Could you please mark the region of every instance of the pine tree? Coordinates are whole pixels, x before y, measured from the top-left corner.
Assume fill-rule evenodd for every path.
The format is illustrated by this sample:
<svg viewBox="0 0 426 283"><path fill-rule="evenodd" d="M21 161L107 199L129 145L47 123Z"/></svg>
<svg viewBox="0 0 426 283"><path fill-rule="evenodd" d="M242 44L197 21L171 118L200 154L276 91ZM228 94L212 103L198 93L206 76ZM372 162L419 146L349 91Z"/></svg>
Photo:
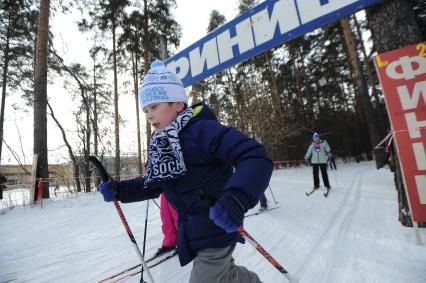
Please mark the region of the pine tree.
<svg viewBox="0 0 426 283"><path fill-rule="evenodd" d="M130 0L103 0L92 2L88 1L85 6L90 8L89 14L92 20L91 24L85 20L80 23L80 27L87 30L96 26L102 31L107 31L111 33L112 37L112 65L114 81L113 80L114 92L114 117L115 139L115 166L114 171L117 178L119 179L121 167L120 164L120 133L119 128L120 120L118 106L118 101L119 97L118 92L118 76L117 49L117 28L124 14L124 9L130 5Z"/></svg>
<svg viewBox="0 0 426 283"><path fill-rule="evenodd" d="M47 114L46 110L47 106L47 65L48 51L49 29L49 18L50 0L40 0L40 9L38 21L38 25L36 54L34 80L34 154L38 154L37 173L39 178L49 178L48 165L47 134ZM49 190L43 190L43 198L49 198Z"/></svg>
<svg viewBox="0 0 426 283"><path fill-rule="evenodd" d="M33 73L33 59L35 31L34 26L37 14L32 7L32 1L14 0L5 0L0 2L0 18L3 19L0 23L0 48L3 52L0 56L0 64L2 67L2 86L0 120L0 163L1 161L2 146L4 135L3 128L4 122L6 97L9 89L13 92L19 89L28 92L29 85L32 85Z"/></svg>

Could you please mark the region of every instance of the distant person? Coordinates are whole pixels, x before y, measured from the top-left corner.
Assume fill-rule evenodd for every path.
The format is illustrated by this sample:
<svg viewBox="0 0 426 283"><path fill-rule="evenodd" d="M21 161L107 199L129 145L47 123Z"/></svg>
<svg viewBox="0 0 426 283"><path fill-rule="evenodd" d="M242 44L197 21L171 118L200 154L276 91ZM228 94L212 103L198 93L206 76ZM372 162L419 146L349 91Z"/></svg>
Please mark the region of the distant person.
<svg viewBox="0 0 426 283"><path fill-rule="evenodd" d="M3 199L3 189L4 191L7 187L6 184L7 180L5 176L1 174L0 175L0 200Z"/></svg>
<svg viewBox="0 0 426 283"><path fill-rule="evenodd" d="M305 160L310 160L313 170L314 189L318 189L320 185L319 176L319 171L320 169L324 186L329 190L330 186L327 171L327 156L331 150L326 140L320 140L320 136L318 133L314 133L312 138L313 140L307 151L305 155Z"/></svg>
<svg viewBox="0 0 426 283"><path fill-rule="evenodd" d="M331 171L332 169L337 170L336 163L336 158L334 154L335 153L330 152L328 156L328 166L329 164Z"/></svg>
<svg viewBox="0 0 426 283"><path fill-rule="evenodd" d="M257 274L242 266L235 265L232 255L238 241L243 244L244 240L237 230L242 227L245 213L256 205L267 187L271 177L273 165L262 145L233 128L220 124L212 111L204 102L187 107L188 99L181 80L173 73L167 70L163 61L154 61L145 77L140 90L141 106L148 121L155 129L150 146L147 173L144 177L120 181L117 185L110 181L99 184L100 191L106 201L136 202L159 197L162 192L179 214L178 227L177 250L181 266L193 262L189 283L237 282L244 283L261 283Z"/></svg>
<svg viewBox="0 0 426 283"><path fill-rule="evenodd" d="M56 197L59 192L59 183L57 179L55 179L54 184L54 193Z"/></svg>
<svg viewBox="0 0 426 283"><path fill-rule="evenodd" d="M260 201L260 206L259 210L262 211L267 210L268 208L267 199L265 194L263 194L262 197L261 196L259 203Z"/></svg>

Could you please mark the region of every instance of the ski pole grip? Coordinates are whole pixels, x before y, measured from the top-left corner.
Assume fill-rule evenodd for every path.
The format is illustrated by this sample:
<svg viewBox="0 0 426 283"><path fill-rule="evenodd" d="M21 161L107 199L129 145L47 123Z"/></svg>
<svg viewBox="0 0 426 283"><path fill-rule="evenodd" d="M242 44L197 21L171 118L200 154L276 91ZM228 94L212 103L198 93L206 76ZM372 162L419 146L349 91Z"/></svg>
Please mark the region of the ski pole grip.
<svg viewBox="0 0 426 283"><path fill-rule="evenodd" d="M89 156L89 158L88 160L93 163L98 170L98 171L101 176L102 182L106 182L110 180L117 191L119 195L120 193L120 184L109 175L104 167L97 157L93 156Z"/></svg>
<svg viewBox="0 0 426 283"><path fill-rule="evenodd" d="M111 179L111 178L107 172L106 171L104 167L97 157L93 156L89 156L89 158L88 160L93 163L98 170L100 175L103 182L105 182Z"/></svg>

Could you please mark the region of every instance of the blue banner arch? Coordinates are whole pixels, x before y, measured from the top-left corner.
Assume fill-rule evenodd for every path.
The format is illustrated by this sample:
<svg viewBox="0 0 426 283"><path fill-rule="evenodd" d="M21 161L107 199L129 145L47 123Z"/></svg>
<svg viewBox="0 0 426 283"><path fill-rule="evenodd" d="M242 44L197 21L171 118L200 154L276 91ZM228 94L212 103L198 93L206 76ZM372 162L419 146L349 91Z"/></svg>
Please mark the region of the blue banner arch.
<svg viewBox="0 0 426 283"><path fill-rule="evenodd" d="M383 0L269 0L259 4L248 11L216 29L201 39L165 61L167 68L178 75L185 87L193 84L205 78L241 62L274 47L282 44L322 26L333 22L362 9L383 2Z"/></svg>

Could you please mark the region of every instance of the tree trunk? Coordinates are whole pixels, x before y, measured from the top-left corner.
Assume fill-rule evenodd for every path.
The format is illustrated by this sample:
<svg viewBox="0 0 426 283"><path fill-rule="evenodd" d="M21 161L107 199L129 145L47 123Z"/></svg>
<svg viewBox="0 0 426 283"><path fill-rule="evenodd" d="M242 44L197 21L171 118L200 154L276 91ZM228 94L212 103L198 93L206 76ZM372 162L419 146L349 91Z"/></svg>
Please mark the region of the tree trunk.
<svg viewBox="0 0 426 283"><path fill-rule="evenodd" d="M389 0L381 4L367 10L367 17L370 29L372 33L374 47L378 54L388 51L404 47L421 41L421 32L415 20L415 17L411 3L405 0ZM410 208L405 200L406 195L402 178L402 174L400 166L395 166L395 184L398 191L399 201L399 218L401 223L406 226L412 226L411 219L406 215ZM397 150L394 143L395 159L395 164L399 164L399 159ZM426 222L420 222L419 227L426 226Z"/></svg>
<svg viewBox="0 0 426 283"><path fill-rule="evenodd" d="M375 80L373 71L368 57L366 51L364 43L362 37L362 33L358 22L354 14L353 17L357 32L360 45L361 45L361 50L363 54L364 62L369 83L372 89L372 97L374 98L376 106L376 115L378 119L378 125L380 132L380 136L385 135L386 129L385 114L382 110L381 104L379 99L375 85Z"/></svg>
<svg viewBox="0 0 426 283"><path fill-rule="evenodd" d="M290 42L288 45L288 47L290 59L292 61L293 73L294 80L296 89L296 93L299 104L302 105L302 94L300 78L299 70L296 62L295 49L295 44L294 42Z"/></svg>
<svg viewBox="0 0 426 283"><path fill-rule="evenodd" d="M98 140L99 136L98 127L98 113L97 104L96 73L96 60L94 56L93 58L93 102L94 108L93 106L93 111L94 119L93 117L94 147L94 154L97 158L98 156ZM97 188L99 187L98 186L101 182L101 178L97 174L95 183L96 187Z"/></svg>
<svg viewBox="0 0 426 283"><path fill-rule="evenodd" d="M147 0L144 0L144 24L143 29L144 33L143 37L144 47L144 75L146 75L149 69L149 56L148 43L149 39L148 28L148 5ZM151 126L148 121L147 119L146 122L146 140L147 150L149 153L149 149L151 134ZM149 156L148 153L147 156Z"/></svg>
<svg viewBox="0 0 426 283"><path fill-rule="evenodd" d="M93 70L93 113L94 117L93 121L94 139L94 155L97 156L98 156L98 118L97 99L96 80L96 63L94 59Z"/></svg>
<svg viewBox="0 0 426 283"><path fill-rule="evenodd" d="M120 141L119 124L119 120L118 97L117 67L116 50L116 25L114 17L112 20L113 49L113 62L114 84L114 110L115 132L115 176L116 180L120 181Z"/></svg>
<svg viewBox="0 0 426 283"><path fill-rule="evenodd" d="M361 69L353 35L349 22L349 18L345 18L340 21L343 31L345 41L355 78L357 88L359 93L364 115L365 115L367 125L370 138L371 146L373 147L380 142L379 128L377 124L377 120L374 114L373 107L372 107L365 78L364 77Z"/></svg>
<svg viewBox="0 0 426 283"><path fill-rule="evenodd" d="M372 33L373 41L375 50L379 53L381 53L416 43L422 40L420 30L416 23L412 5L411 5L410 1L402 0L388 0L381 4L373 7L367 10L367 17L370 29Z"/></svg>
<svg viewBox="0 0 426 283"><path fill-rule="evenodd" d="M269 56L269 52L265 52L264 55L264 62L268 71L270 78L270 85L272 100L274 113L274 117L276 117L278 121L282 122L283 116L283 107L282 102L280 97L276 80L274 70L273 72L272 63L272 56Z"/></svg>
<svg viewBox="0 0 426 283"><path fill-rule="evenodd" d="M85 161L84 166L84 170L85 184L86 192L90 192L91 191L91 187L90 176L91 175L90 171L89 156L91 151L90 147L91 143L90 144L91 136L90 113L89 100L87 96L86 98L84 94L85 92L82 85L81 90L83 98L83 101L85 105L86 117L86 138L85 155L84 157Z"/></svg>
<svg viewBox="0 0 426 283"><path fill-rule="evenodd" d="M38 154L37 173L37 177L45 178L49 178L48 165L47 134L47 115L46 111L47 103L47 62L48 54L49 16L50 0L40 0L40 10L38 24L36 56L36 62L34 78L34 154ZM49 190L44 190L43 194L43 198L49 198Z"/></svg>
<svg viewBox="0 0 426 283"><path fill-rule="evenodd" d="M138 62L137 53L132 53L132 65L134 85L135 104L136 110L136 119L137 125L136 123L137 129L136 128L137 138L137 149L138 167L138 171L139 175L142 175L143 173L142 159L141 152L141 143L140 122L139 102L138 89Z"/></svg>
<svg viewBox="0 0 426 283"><path fill-rule="evenodd" d="M4 53L3 73L2 78L2 94L1 101L0 122L0 165L1 163L2 147L4 135L3 128L4 124L5 102L6 98L7 78L8 68L10 57L9 59L10 45L9 47L10 39L10 13L9 16L7 29L6 36L6 41Z"/></svg>

